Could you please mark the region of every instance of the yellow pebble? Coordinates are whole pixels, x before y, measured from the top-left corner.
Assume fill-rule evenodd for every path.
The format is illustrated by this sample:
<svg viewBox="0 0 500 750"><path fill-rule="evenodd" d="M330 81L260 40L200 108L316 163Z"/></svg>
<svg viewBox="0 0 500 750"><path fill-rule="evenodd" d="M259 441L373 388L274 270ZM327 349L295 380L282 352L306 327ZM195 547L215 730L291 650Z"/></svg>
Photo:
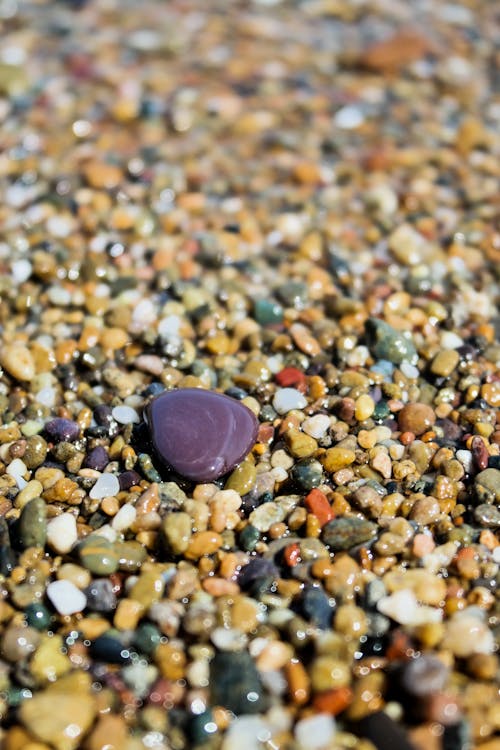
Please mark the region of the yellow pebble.
<svg viewBox="0 0 500 750"><path fill-rule="evenodd" d="M355 410L355 417L357 421L364 421L371 417L374 411L375 407L375 403L371 396L367 394L363 394L356 399Z"/></svg>

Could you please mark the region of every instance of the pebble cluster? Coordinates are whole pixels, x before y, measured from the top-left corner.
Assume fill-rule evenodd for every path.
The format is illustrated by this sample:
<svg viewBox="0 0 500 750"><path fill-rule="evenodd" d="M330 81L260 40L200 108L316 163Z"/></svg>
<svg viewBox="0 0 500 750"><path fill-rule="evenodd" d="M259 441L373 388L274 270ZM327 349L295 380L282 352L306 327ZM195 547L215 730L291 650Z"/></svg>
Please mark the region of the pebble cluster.
<svg viewBox="0 0 500 750"><path fill-rule="evenodd" d="M0 747L13 750L498 750L500 727L497 582L500 560L500 240L498 214L500 104L493 94L495 66L495 2L298 0L46 1L0 0L0 183L0 415ZM257 436L244 459L210 482L171 473L159 457L153 401L160 393L190 388L225 394L257 418ZM169 443L167 463L181 469L195 420L191 414L179 443ZM209 446L228 443L215 421L196 437Z"/></svg>

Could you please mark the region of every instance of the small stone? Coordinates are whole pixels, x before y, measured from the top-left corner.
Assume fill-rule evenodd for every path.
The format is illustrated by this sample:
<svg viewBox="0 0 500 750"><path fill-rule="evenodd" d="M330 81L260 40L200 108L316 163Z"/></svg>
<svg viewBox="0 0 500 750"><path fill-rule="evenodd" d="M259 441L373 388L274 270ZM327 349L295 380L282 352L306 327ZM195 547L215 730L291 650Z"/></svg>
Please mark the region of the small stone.
<svg viewBox="0 0 500 750"><path fill-rule="evenodd" d="M283 507L277 503L273 502L268 502L262 504L251 513L249 517L249 520L253 527L257 529L261 532L267 532L273 524L281 522L285 517L285 511Z"/></svg>
<svg viewBox="0 0 500 750"><path fill-rule="evenodd" d="M96 481L89 494L90 498L95 499L100 499L111 496L116 496L120 490L119 480L114 474L108 473L103 473Z"/></svg>
<svg viewBox="0 0 500 750"><path fill-rule="evenodd" d="M49 584L46 591L47 596L59 614L68 615L80 612L85 609L86 603L86 598L84 593L68 580L57 580Z"/></svg>
<svg viewBox="0 0 500 750"><path fill-rule="evenodd" d="M475 492L480 503L500 503L500 469L488 468L476 475L474 482Z"/></svg>
<svg viewBox="0 0 500 750"><path fill-rule="evenodd" d="M500 527L500 511L496 505L484 503L477 506L474 510L474 518L480 525L489 528L496 528Z"/></svg>
<svg viewBox="0 0 500 750"><path fill-rule="evenodd" d="M96 534L91 534L78 544L78 552L81 564L88 570L96 575L107 575L116 572L119 562L119 556L113 544L103 537Z"/></svg>
<svg viewBox="0 0 500 750"><path fill-rule="evenodd" d="M11 625L4 632L1 641L1 655L8 661L13 663L21 661L30 657L36 649L40 639L40 636L37 630L31 627L26 627Z"/></svg>
<svg viewBox="0 0 500 750"><path fill-rule="evenodd" d="M52 619L52 614L42 603L34 602L27 605L25 609L25 616L27 625L34 628L39 631L45 631L49 629Z"/></svg>
<svg viewBox="0 0 500 750"><path fill-rule="evenodd" d="M290 454L296 458L305 458L311 456L317 449L317 444L315 440L300 430L292 428L286 432L285 439Z"/></svg>
<svg viewBox="0 0 500 750"><path fill-rule="evenodd" d="M333 552L350 549L360 544L370 541L377 534L377 527L374 523L355 517L343 517L334 519L325 525L322 532L322 538L325 544L327 544Z"/></svg>
<svg viewBox="0 0 500 750"><path fill-rule="evenodd" d="M237 492L241 497L251 491L255 484L257 476L256 467L252 462L247 460L238 465L231 473L228 478L225 485L225 490L232 490Z"/></svg>
<svg viewBox="0 0 500 750"><path fill-rule="evenodd" d="M330 426L330 417L325 414L317 414L312 417L306 418L301 424L302 431L313 438L317 440L321 439L327 432Z"/></svg>
<svg viewBox="0 0 500 750"><path fill-rule="evenodd" d="M111 525L117 532L122 533L128 530L132 526L136 519L137 513L136 509L131 503L125 503L113 518Z"/></svg>
<svg viewBox="0 0 500 750"><path fill-rule="evenodd" d="M86 740L86 746L87 750L121 750L126 747L128 730L124 717L113 714L99 715L99 717L94 728Z"/></svg>
<svg viewBox="0 0 500 750"><path fill-rule="evenodd" d="M349 665L339 659L329 655L319 656L314 660L310 669L310 674L312 687L315 692L322 692L347 686L351 683L351 677Z"/></svg>
<svg viewBox="0 0 500 750"><path fill-rule="evenodd" d="M473 616L465 610L454 615L446 624L444 640L446 648L450 649L455 656L462 658L471 656L473 654L489 654L493 653L495 646L494 636L492 632L484 622L477 617Z"/></svg>
<svg viewBox="0 0 500 750"><path fill-rule="evenodd" d="M268 724L263 717L249 715L235 718L231 722L224 736L222 743L221 750L261 750L271 737L271 732Z"/></svg>
<svg viewBox="0 0 500 750"><path fill-rule="evenodd" d="M443 690L447 682L449 675L449 669L442 660L432 654L425 653L417 657L412 659L406 663L403 670L401 679L402 685L408 694L417 697L422 698L433 693L439 692Z"/></svg>
<svg viewBox="0 0 500 750"><path fill-rule="evenodd" d="M109 455L103 446L98 446L87 453L83 462L83 467L92 469L101 472L105 469L109 462Z"/></svg>
<svg viewBox="0 0 500 750"><path fill-rule="evenodd" d="M303 719L301 719L296 723L294 731L295 739L299 750L322 750L330 746L334 739L336 731L335 720L331 715L323 713L318 713Z"/></svg>
<svg viewBox="0 0 500 750"><path fill-rule="evenodd" d="M155 447L162 460L182 476L197 482L212 481L233 469L248 453L257 439L258 423L253 413L241 403L225 395L196 388L188 388L159 394L149 405L147 415Z"/></svg>
<svg viewBox="0 0 500 750"><path fill-rule="evenodd" d="M292 477L300 486L303 490L308 491L320 485L323 480L323 469L321 463L315 459L302 459L304 460L297 461L291 470Z"/></svg>
<svg viewBox="0 0 500 750"><path fill-rule="evenodd" d="M75 516L71 513L63 513L49 521L47 525L47 542L57 554L66 554L70 551L77 541L77 529Z"/></svg>
<svg viewBox="0 0 500 750"><path fill-rule="evenodd" d="M441 513L441 510L438 501L432 497L421 497L416 500L413 505L410 512L410 519L421 525L427 525L433 523Z"/></svg>
<svg viewBox="0 0 500 750"><path fill-rule="evenodd" d="M220 652L216 653L210 664L210 687L212 704L221 706L237 714L253 714L262 712L266 707L266 702L259 674L251 657L246 651L240 652Z"/></svg>
<svg viewBox="0 0 500 750"><path fill-rule="evenodd" d="M305 619L314 623L320 629L328 629L332 626L334 610L335 610L334 600L326 595L325 591L319 586L306 585L301 594L298 604L300 612Z"/></svg>
<svg viewBox="0 0 500 750"><path fill-rule="evenodd" d="M74 750L81 746L81 740L92 724L96 711L96 703L90 692L90 677L78 672L78 679L82 682L82 687L76 690L64 681L60 680L45 690L38 692L31 698L22 702L19 711L21 721L24 727L40 742L47 743L56 750Z"/></svg>
<svg viewBox="0 0 500 750"><path fill-rule="evenodd" d="M5 370L13 377L17 380L24 381L32 381L36 373L33 357L29 349L21 343L5 344L0 351L0 363Z"/></svg>
<svg viewBox="0 0 500 750"><path fill-rule="evenodd" d="M174 555L179 555L186 551L192 534L192 520L190 515L185 512L170 512L165 517L162 523L161 530L164 542L168 552Z"/></svg>
<svg viewBox="0 0 500 750"><path fill-rule="evenodd" d="M112 410L112 416L118 423L127 425L128 424L135 424L140 422L140 418L136 410L129 406L125 405L115 406Z"/></svg>
<svg viewBox="0 0 500 750"><path fill-rule="evenodd" d="M280 324L283 320L283 309L280 304L271 300L262 299L260 300L256 300L254 304L254 316L256 321L262 326Z"/></svg>
<svg viewBox="0 0 500 750"><path fill-rule="evenodd" d="M338 447L329 448L321 458L321 463L328 472L333 473L347 466L350 466L355 460L355 452L346 448L336 446Z"/></svg>
<svg viewBox="0 0 500 750"><path fill-rule="evenodd" d="M410 432L417 436L422 434L432 428L436 420L436 416L432 408L426 404L420 403L412 403L405 406L398 414L398 423L399 427L402 432Z"/></svg>
<svg viewBox="0 0 500 750"><path fill-rule="evenodd" d="M374 318L369 318L366 324L366 335L369 348L372 354L379 359L387 360L394 364L400 364L404 361L408 361L411 364L416 364L418 357L415 347L411 338L396 330L384 321Z"/></svg>
<svg viewBox="0 0 500 750"><path fill-rule="evenodd" d="M106 578L101 579L95 579L87 588L84 592L87 600L87 608L93 611L106 613L112 611L116 608L117 600L116 594L114 590L112 582Z"/></svg>
<svg viewBox="0 0 500 750"><path fill-rule="evenodd" d="M355 411L355 417L357 421L364 421L373 415L375 407L375 403L373 399L367 394L363 394L356 400Z"/></svg>
<svg viewBox="0 0 500 750"><path fill-rule="evenodd" d="M19 519L19 537L23 548L26 549L30 547L44 547L47 536L47 513L45 501L38 497L30 501L24 506Z"/></svg>
<svg viewBox="0 0 500 750"><path fill-rule="evenodd" d="M273 406L277 413L282 415L287 413L292 410L301 410L307 406L307 401L303 394L295 388L281 388L275 392L273 399Z"/></svg>
<svg viewBox="0 0 500 750"><path fill-rule="evenodd" d="M458 352L453 349L446 349L439 352L434 358L430 367L431 372L435 375L443 377L447 377L453 373L458 365L460 358Z"/></svg>
<svg viewBox="0 0 500 750"><path fill-rule="evenodd" d="M46 433L51 440L55 442L72 442L78 439L80 432L79 424L69 419L61 418L55 418L46 423L44 428Z"/></svg>
<svg viewBox="0 0 500 750"><path fill-rule="evenodd" d="M377 607L380 612L401 624L413 626L436 622L440 622L442 617L441 610L426 606L419 605L417 598L412 590L406 589L402 589L389 596L381 598L377 603Z"/></svg>
<svg viewBox="0 0 500 750"><path fill-rule="evenodd" d="M378 711L374 712L368 711L366 715L362 717L359 723L359 730L363 737L371 741L377 750L385 750L389 748L393 748L399 750L415 750L415 746L409 739L405 731L400 724L395 721L384 711Z"/></svg>
<svg viewBox="0 0 500 750"><path fill-rule="evenodd" d="M71 663L65 652L62 635L56 634L50 634L42 633L40 643L31 659L30 668L31 674L39 685L43 685L51 682L55 682L58 678L66 674L71 668Z"/></svg>

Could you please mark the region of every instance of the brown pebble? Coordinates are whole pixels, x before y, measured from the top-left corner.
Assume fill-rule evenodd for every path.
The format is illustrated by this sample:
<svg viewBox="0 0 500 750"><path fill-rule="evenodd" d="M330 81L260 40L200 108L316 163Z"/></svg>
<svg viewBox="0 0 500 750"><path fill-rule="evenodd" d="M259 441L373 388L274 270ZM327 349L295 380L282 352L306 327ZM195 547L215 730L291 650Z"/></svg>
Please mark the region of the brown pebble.
<svg viewBox="0 0 500 750"><path fill-rule="evenodd" d="M403 433L410 432L417 436L421 435L434 425L436 418L435 414L432 408L426 404L420 403L410 403L403 407L398 414L398 424L400 429Z"/></svg>

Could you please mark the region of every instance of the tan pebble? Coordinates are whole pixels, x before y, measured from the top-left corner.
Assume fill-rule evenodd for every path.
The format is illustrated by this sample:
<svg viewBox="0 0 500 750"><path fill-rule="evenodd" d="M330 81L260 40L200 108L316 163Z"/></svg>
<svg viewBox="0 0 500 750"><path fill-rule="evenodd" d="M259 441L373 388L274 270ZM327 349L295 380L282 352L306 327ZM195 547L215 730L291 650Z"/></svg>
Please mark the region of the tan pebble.
<svg viewBox="0 0 500 750"><path fill-rule="evenodd" d="M120 507L119 501L116 497L110 496L102 499L100 506L100 510L107 515L112 517L116 515Z"/></svg>
<svg viewBox="0 0 500 750"><path fill-rule="evenodd" d="M160 505L160 500L158 487L158 483L152 483L140 496L137 501L135 506L138 515L157 511Z"/></svg>
<svg viewBox="0 0 500 750"><path fill-rule="evenodd" d="M103 617L97 617L93 616L84 618L78 621L78 628L81 633L83 638L93 640L108 631L110 627L109 621Z"/></svg>
<svg viewBox="0 0 500 750"><path fill-rule="evenodd" d="M426 404L420 403L412 403L403 407L398 414L398 423L399 427L402 432L411 432L415 435L418 436L426 432L434 425L436 418L434 410Z"/></svg>
<svg viewBox="0 0 500 750"><path fill-rule="evenodd" d="M173 512L167 513L162 522L161 528L163 537L167 548L171 553L175 555L184 553L190 543L192 531L192 521L191 516L187 513L182 511L180 512Z"/></svg>
<svg viewBox="0 0 500 750"><path fill-rule="evenodd" d="M145 607L139 602L133 599L126 598L122 598L119 602L118 606L114 615L113 622L114 626L119 630L134 630L137 626L141 618L145 611Z"/></svg>
<svg viewBox="0 0 500 750"><path fill-rule="evenodd" d="M425 569L410 569L405 571L397 570L388 572L384 577L384 582L388 591L391 593L403 589L411 589L419 601L423 604L438 606L443 602L446 597L446 582L429 571Z"/></svg>
<svg viewBox="0 0 500 750"><path fill-rule="evenodd" d="M428 496L430 497L421 497L416 500L413 505L410 512L409 518L414 521L422 525L427 525L436 521L441 512L439 504L435 498Z"/></svg>
<svg viewBox="0 0 500 750"><path fill-rule="evenodd" d="M91 576L90 572L81 566L71 563L64 563L57 571L57 578L60 580L67 580L74 584L78 588L84 590L91 582Z"/></svg>
<svg viewBox="0 0 500 750"><path fill-rule="evenodd" d="M148 608L162 597L165 585L164 574L164 566L158 564L147 568L143 567L143 571L129 592L129 597L134 600L140 603L144 608Z"/></svg>
<svg viewBox="0 0 500 750"><path fill-rule="evenodd" d="M289 429L285 435L285 439L289 452L296 458L305 458L314 454L318 447L316 440L297 429Z"/></svg>
<svg viewBox="0 0 500 750"><path fill-rule="evenodd" d="M310 694L310 679L301 661L296 658L292 658L285 667L285 674L288 685L288 691L292 702L296 705L302 705L308 702Z"/></svg>
<svg viewBox="0 0 500 750"><path fill-rule="evenodd" d="M324 455L320 457L321 462L326 470L331 473L335 472L355 462L355 454L353 450L340 447L335 447L327 450Z"/></svg>
<svg viewBox="0 0 500 750"><path fill-rule="evenodd" d="M345 604L339 606L336 611L334 625L336 631L348 637L358 638L365 634L368 628L367 618L365 613L361 608L351 604Z"/></svg>
<svg viewBox="0 0 500 750"><path fill-rule="evenodd" d="M128 750L127 744L128 729L123 717L115 714L106 714L99 717L95 726L86 741L86 750Z"/></svg>
<svg viewBox="0 0 500 750"><path fill-rule="evenodd" d="M31 480L26 485L16 496L14 502L14 507L21 509L31 500L40 496L43 491L43 486L41 482L37 480Z"/></svg>
<svg viewBox="0 0 500 750"><path fill-rule="evenodd" d="M351 671L348 663L329 655L325 655L318 657L314 660L310 669L311 684L314 692L321 692L347 686L351 683Z"/></svg>
<svg viewBox="0 0 500 750"><path fill-rule="evenodd" d="M374 411L375 407L375 403L372 397L367 394L363 394L357 398L355 406L355 416L356 420L360 422L369 419L372 415Z"/></svg>
<svg viewBox="0 0 500 750"><path fill-rule="evenodd" d="M358 444L363 448L367 450L374 447L377 442L377 438L376 429L370 430L360 430L357 436Z"/></svg>
<svg viewBox="0 0 500 750"><path fill-rule="evenodd" d="M222 537L219 533L212 531L200 531L193 534L185 552L185 557L190 560L197 560L203 556L212 554L218 550L222 545Z"/></svg>
<svg viewBox="0 0 500 750"><path fill-rule="evenodd" d="M258 670L264 672L277 670L281 669L289 662L293 655L293 649L289 644L276 640L272 640L267 643L259 654L256 660L256 665Z"/></svg>
<svg viewBox="0 0 500 750"><path fill-rule="evenodd" d="M83 172L85 178L92 188L111 189L117 187L123 178L123 174L120 168L114 165L99 161L91 161L85 165Z"/></svg>
<svg viewBox="0 0 500 750"><path fill-rule="evenodd" d="M315 356L321 353L321 347L318 341L316 340L307 327L299 323L295 323L290 327L289 332L296 346L303 352L309 356Z"/></svg>
<svg viewBox="0 0 500 750"><path fill-rule="evenodd" d="M238 584L232 581L216 576L212 576L204 579L202 583L202 588L208 593L215 597L226 596L234 596L238 594L240 590Z"/></svg>
<svg viewBox="0 0 500 750"><path fill-rule="evenodd" d="M0 363L5 370L13 377L17 380L24 381L32 381L36 373L35 363L31 353L25 345L20 343L14 343L12 344L6 344L0 351Z"/></svg>
<svg viewBox="0 0 500 750"><path fill-rule="evenodd" d="M441 350L434 358L431 364L430 369L433 374L444 377L447 377L454 372L460 360L460 357L457 351L453 350Z"/></svg>
<svg viewBox="0 0 500 750"><path fill-rule="evenodd" d="M184 652L178 645L171 643L160 643L155 650L154 655L154 659L160 670L162 676L169 680L179 680L183 678L186 664L186 656Z"/></svg>
<svg viewBox="0 0 500 750"><path fill-rule="evenodd" d="M370 461L370 466L381 474L384 479L390 479L392 472L392 464L389 454L383 450L377 449L378 451Z"/></svg>
<svg viewBox="0 0 500 750"><path fill-rule="evenodd" d="M231 609L231 620L232 626L241 630L246 633L249 633L257 628L259 620L259 616L261 611L257 601L240 594L234 598L233 605Z"/></svg>

